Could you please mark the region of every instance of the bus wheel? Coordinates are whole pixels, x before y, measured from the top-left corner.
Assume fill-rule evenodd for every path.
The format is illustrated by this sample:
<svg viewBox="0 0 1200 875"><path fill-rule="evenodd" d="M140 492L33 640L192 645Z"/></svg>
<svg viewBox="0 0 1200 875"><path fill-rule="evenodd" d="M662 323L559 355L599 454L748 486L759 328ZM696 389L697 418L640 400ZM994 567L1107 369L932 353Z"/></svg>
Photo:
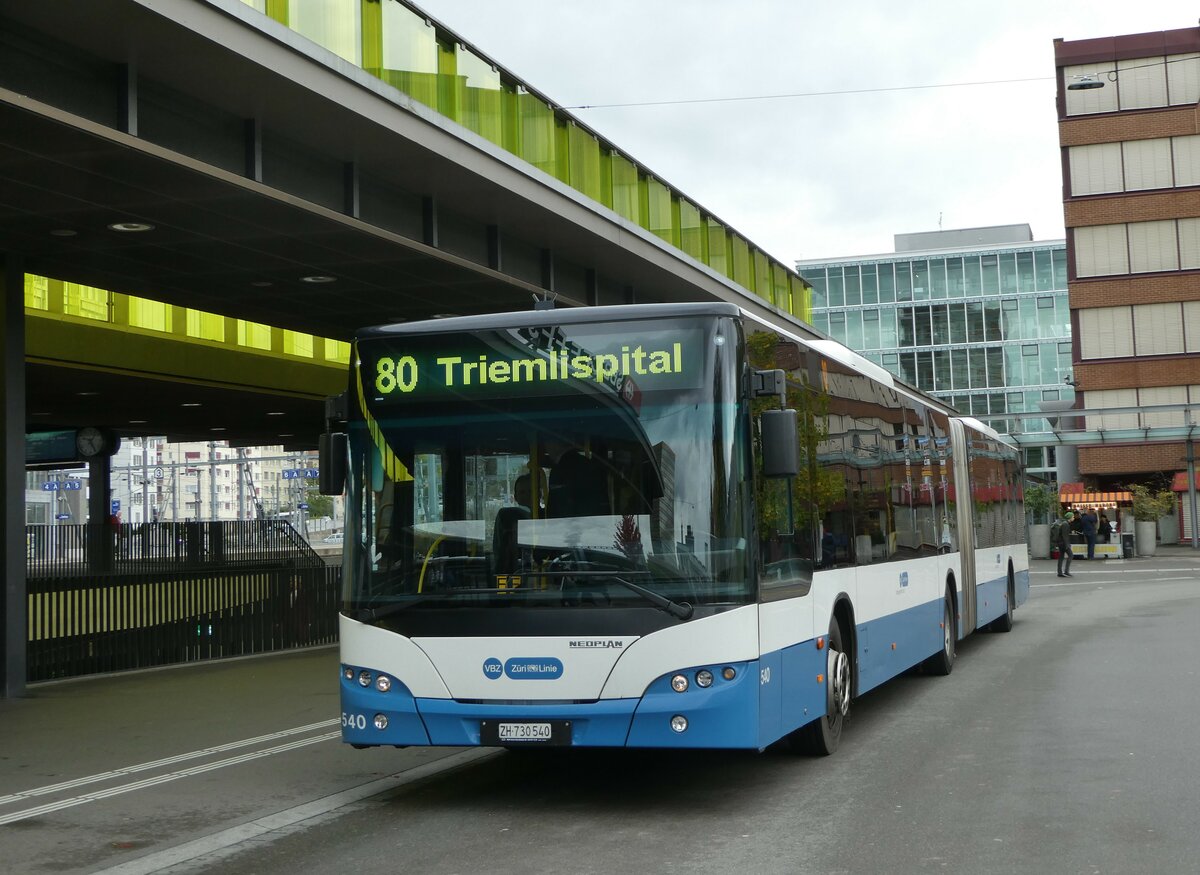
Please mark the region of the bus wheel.
<svg viewBox="0 0 1200 875"><path fill-rule="evenodd" d="M834 753L838 748L845 719L849 712L852 684L851 661L844 649L842 632L838 619L833 619L830 626L827 645L826 702L826 714L794 731L789 739L793 748L798 752L814 756L826 756Z"/></svg>
<svg viewBox="0 0 1200 875"><path fill-rule="evenodd" d="M956 653L956 632L954 620L953 603L948 591L944 597L943 618L943 642L942 647L938 653L930 657L922 664L924 669L927 673L941 676L949 675L952 671Z"/></svg>
<svg viewBox="0 0 1200 875"><path fill-rule="evenodd" d="M990 623L988 627L989 631L1003 633L1011 631L1013 627L1013 621L1015 594L1015 588L1011 573L1008 582L1006 597L1006 609L1005 613Z"/></svg>

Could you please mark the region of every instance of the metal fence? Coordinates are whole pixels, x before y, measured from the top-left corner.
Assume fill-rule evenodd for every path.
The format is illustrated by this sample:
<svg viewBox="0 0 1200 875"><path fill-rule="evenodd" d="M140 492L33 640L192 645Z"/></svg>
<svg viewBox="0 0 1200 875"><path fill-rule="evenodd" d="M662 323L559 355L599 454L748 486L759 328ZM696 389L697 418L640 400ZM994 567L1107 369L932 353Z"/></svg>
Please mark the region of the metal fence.
<svg viewBox="0 0 1200 875"><path fill-rule="evenodd" d="M96 569L95 554L89 555L86 526L28 526L28 682L273 651L336 642L341 568L329 566L297 535L294 539L279 527L248 523L149 525L140 541L133 531L139 526L91 530L101 532L104 568Z"/></svg>
<svg viewBox="0 0 1200 875"><path fill-rule="evenodd" d="M87 570L93 572L140 572L153 568L178 569L238 565L256 565L281 559L292 559L304 564L320 565L323 561L291 523L284 520L256 520L105 525L26 525L26 569L28 578L64 576Z"/></svg>

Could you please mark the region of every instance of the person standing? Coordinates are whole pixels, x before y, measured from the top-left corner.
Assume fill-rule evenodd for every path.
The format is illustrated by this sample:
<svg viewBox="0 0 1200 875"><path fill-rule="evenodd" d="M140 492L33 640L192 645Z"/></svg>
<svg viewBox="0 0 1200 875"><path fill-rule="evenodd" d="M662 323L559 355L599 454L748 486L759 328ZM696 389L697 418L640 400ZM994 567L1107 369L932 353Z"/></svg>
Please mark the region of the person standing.
<svg viewBox="0 0 1200 875"><path fill-rule="evenodd" d="M1083 513L1082 518L1082 532L1084 536L1087 547L1087 553L1086 558L1090 560L1094 559L1098 522L1094 509L1090 508L1086 508Z"/></svg>
<svg viewBox="0 0 1200 875"><path fill-rule="evenodd" d="M1111 538L1113 531L1113 527L1106 514L1100 513L1099 522L1097 530L1101 543L1107 544L1111 542Z"/></svg>
<svg viewBox="0 0 1200 875"><path fill-rule="evenodd" d="M1071 511L1067 511L1061 520L1054 523L1051 528L1051 546L1058 549L1057 572L1058 577L1068 577L1072 576L1069 571L1072 559L1071 536L1071 531L1074 515Z"/></svg>

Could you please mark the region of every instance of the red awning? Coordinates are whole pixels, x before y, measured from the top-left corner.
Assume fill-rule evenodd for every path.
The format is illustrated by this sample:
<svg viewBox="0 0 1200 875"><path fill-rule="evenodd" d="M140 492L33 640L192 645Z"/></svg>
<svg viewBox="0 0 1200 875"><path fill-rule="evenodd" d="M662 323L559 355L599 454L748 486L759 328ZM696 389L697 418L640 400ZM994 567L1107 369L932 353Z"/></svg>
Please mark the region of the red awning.
<svg viewBox="0 0 1200 875"><path fill-rule="evenodd" d="M1173 477L1171 490L1177 492L1186 492L1188 489L1186 472L1176 472ZM1200 471L1198 471L1196 477L1196 488L1200 490Z"/></svg>

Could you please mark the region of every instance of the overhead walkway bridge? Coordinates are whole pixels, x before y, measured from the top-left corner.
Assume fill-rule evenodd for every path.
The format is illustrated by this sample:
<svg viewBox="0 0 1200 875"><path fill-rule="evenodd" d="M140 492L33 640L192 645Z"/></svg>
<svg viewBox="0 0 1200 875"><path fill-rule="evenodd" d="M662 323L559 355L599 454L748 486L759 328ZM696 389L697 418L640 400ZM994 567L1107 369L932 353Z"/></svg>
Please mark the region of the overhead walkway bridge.
<svg viewBox="0 0 1200 875"><path fill-rule="evenodd" d="M123 434L313 446L322 425L322 397L340 387L346 342L361 325L526 308L534 295L553 294L562 306L706 300L731 301L759 314L808 315L807 284L731 226L412 5L394 0L88 0L0 0L0 264L4 451L0 471L5 593L0 654L3 695L20 695L25 681L24 438L26 430L104 426ZM90 516L96 526L107 514L107 471L93 464Z"/></svg>

